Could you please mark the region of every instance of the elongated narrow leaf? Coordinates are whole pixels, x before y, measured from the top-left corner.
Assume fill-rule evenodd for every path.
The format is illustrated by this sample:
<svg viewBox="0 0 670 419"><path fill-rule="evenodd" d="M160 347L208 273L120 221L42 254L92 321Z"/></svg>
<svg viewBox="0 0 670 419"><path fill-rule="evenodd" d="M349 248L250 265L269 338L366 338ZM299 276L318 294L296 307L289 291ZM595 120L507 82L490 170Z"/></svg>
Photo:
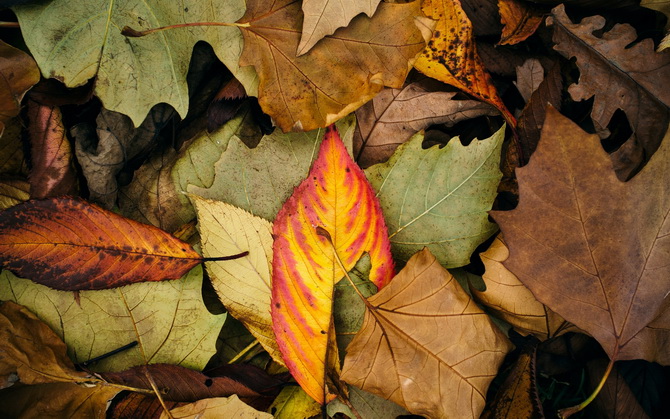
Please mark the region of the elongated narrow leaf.
<svg viewBox="0 0 670 419"><path fill-rule="evenodd" d="M279 212L274 225L272 304L273 328L286 365L303 389L318 402L323 403L335 397L326 384L328 372L340 370L337 361L333 334L332 311L334 286L344 275L333 254L333 245L348 271L365 252L369 253L372 267L369 279L382 288L392 277L393 269L386 229L379 205L363 173L346 152L335 128L331 126L327 130L317 158L307 178L298 186ZM317 235L316 227L324 228L332 238L332 246L325 237Z"/></svg>
<svg viewBox="0 0 670 419"><path fill-rule="evenodd" d="M28 201L0 213L0 264L18 275L53 288L63 290L87 290L112 288L137 282L179 278L203 260L189 245L157 228L132 221L78 199L66 197L46 200Z"/></svg>

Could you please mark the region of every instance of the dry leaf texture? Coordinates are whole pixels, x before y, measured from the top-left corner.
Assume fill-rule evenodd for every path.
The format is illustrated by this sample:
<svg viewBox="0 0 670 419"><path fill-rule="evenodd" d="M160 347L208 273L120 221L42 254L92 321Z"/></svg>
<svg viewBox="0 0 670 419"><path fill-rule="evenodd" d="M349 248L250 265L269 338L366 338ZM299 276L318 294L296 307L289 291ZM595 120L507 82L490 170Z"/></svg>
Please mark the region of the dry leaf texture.
<svg viewBox="0 0 670 419"><path fill-rule="evenodd" d="M2 135L7 121L18 114L20 110L20 103L25 93L35 84L40 80L40 72L35 62L31 56L20 50L11 46L0 40L0 138Z"/></svg>
<svg viewBox="0 0 670 419"><path fill-rule="evenodd" d="M339 368L332 324L333 291L335 285L344 275L333 253L333 245L346 270L351 269L365 252L370 255L371 266L370 280L381 288L389 282L394 272L387 232L379 204L362 171L347 153L333 125L327 128L317 159L307 177L297 188L281 209L274 223L273 234L275 239L273 247L272 312L274 332L285 362L289 370L306 392L318 402L323 403L333 398L326 386L328 369ZM316 227L324 228L332 240L332 246L326 238L317 234ZM337 365L331 364L331 356Z"/></svg>
<svg viewBox="0 0 670 419"><path fill-rule="evenodd" d="M414 414L437 418L448 417L478 417L484 408L487 389L511 345L507 339L460 286L451 274L442 267L428 250L424 249L415 255L389 285L370 298L362 328L348 348L342 372L342 380L395 402Z"/></svg>
<svg viewBox="0 0 670 419"><path fill-rule="evenodd" d="M670 291L670 173L670 134L650 162L636 177L625 183L618 180L613 170L611 161L602 148L596 135L588 135L551 107L547 114L540 143L528 166L516 170L519 182L520 202L516 209L506 212L494 211L492 215L501 227L510 250L510 256L504 264L548 307L598 340L612 359L631 359L640 358L665 364L670 363L670 348L662 343L668 333L667 296ZM663 315L653 329L644 329L653 321Z"/></svg>
<svg viewBox="0 0 670 419"><path fill-rule="evenodd" d="M519 0L498 0L498 5L503 27L501 38L499 45L513 45L523 41L535 33L544 18L543 13L531 4L527 2L523 2Z"/></svg>
<svg viewBox="0 0 670 419"><path fill-rule="evenodd" d="M136 282L177 279L201 262L201 257L189 245L157 228L127 219L79 199L66 197L31 201L13 207L0 213L0 261L4 267L21 276L55 289L66 290L87 290L113 288Z"/></svg>

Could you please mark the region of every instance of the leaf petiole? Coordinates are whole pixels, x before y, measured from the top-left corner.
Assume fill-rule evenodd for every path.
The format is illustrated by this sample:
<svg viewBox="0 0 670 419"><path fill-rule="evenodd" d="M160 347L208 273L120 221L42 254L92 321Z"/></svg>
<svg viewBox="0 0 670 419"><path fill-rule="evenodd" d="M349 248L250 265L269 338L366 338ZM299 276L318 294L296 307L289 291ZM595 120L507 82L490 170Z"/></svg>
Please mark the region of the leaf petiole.
<svg viewBox="0 0 670 419"><path fill-rule="evenodd" d="M227 256L217 257L202 258L202 262L207 262L224 261L237 259L248 255L249 254L248 250L240 253Z"/></svg>
<svg viewBox="0 0 670 419"><path fill-rule="evenodd" d="M170 29L175 29L187 27L202 26L213 26L236 27L250 27L249 23L236 23L214 22L194 22L190 23L187 23L171 25L139 31L136 30L128 26L124 26L121 32L122 35L129 37L140 37L162 31Z"/></svg>
<svg viewBox="0 0 670 419"><path fill-rule="evenodd" d="M92 364L114 355L124 351L132 348L138 345L138 341L134 341L123 346L101 355L75 365L82 370Z"/></svg>
<svg viewBox="0 0 670 419"><path fill-rule="evenodd" d="M578 405L558 410L558 416L563 419L567 418L572 415L582 410L588 406L596 397L599 393L603 387L611 372L615 361L611 359L604 374L595 390L593 392L588 398Z"/></svg>

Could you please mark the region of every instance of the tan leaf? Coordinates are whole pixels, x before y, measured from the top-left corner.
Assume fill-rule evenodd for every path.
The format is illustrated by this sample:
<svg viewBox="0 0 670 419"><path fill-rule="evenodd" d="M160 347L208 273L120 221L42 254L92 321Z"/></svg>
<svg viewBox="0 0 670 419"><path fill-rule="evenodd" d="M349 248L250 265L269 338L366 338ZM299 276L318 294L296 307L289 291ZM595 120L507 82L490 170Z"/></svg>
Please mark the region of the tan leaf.
<svg viewBox="0 0 670 419"><path fill-rule="evenodd" d="M533 92L537 89L544 79L544 70L541 63L538 59L527 59L522 66L518 66L516 70L516 80L514 83L525 102L529 101Z"/></svg>
<svg viewBox="0 0 670 419"><path fill-rule="evenodd" d="M203 399L187 405L171 409L169 413L163 412L160 417L162 419L174 418L175 419L209 419L232 418L257 419L273 419L272 414L257 411L243 402L235 395L226 398L224 397L217 398Z"/></svg>
<svg viewBox="0 0 670 419"><path fill-rule="evenodd" d="M382 3L372 19L362 16L353 19L348 27L322 39L309 53L299 57L295 56L300 35L300 2L293 0L270 2L257 0L248 2L246 13L239 23L250 25L241 29L244 37L244 49L240 59L240 65L253 65L260 78L259 91L259 102L264 111L269 114L283 131L295 130L306 131L326 126L355 110L376 95L384 86L401 88L415 56L425 45L422 35L415 23L415 16L419 15L418 2L406 4Z"/></svg>
<svg viewBox="0 0 670 419"><path fill-rule="evenodd" d="M369 298L363 326L348 348L341 376L344 381L397 403L412 413L429 417L478 417L484 408L486 391L511 345L507 339L460 286L451 274L442 267L428 250L424 249L412 257L402 271L380 292Z"/></svg>

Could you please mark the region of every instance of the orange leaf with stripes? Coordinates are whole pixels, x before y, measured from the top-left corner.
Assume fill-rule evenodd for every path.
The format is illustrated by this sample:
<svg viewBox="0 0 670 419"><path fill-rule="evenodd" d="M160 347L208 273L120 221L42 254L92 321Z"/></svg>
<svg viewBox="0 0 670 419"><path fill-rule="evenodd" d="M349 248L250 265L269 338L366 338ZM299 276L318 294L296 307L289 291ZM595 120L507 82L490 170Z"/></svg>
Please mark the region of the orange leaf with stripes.
<svg viewBox="0 0 670 419"><path fill-rule="evenodd" d="M79 199L65 197L45 200L32 200L12 207L0 213L0 265L18 275L55 289L64 290L92 290L113 288L138 282L179 278L204 259L188 244L155 227L130 220Z"/></svg>
<svg viewBox="0 0 670 419"><path fill-rule="evenodd" d="M285 363L296 380L309 395L322 404L331 400L338 394L340 369L335 342L332 315L334 285L345 276L334 254L333 247L342 261L345 270L351 270L364 252L369 254L372 266L369 278L380 288L387 284L395 274L387 231L378 201L364 174L347 153L335 128L331 125L327 130L318 155L306 179L298 186L279 212L274 223L272 294L272 307L273 329ZM317 228L325 230L332 241L332 246L326 237L317 233Z"/></svg>

